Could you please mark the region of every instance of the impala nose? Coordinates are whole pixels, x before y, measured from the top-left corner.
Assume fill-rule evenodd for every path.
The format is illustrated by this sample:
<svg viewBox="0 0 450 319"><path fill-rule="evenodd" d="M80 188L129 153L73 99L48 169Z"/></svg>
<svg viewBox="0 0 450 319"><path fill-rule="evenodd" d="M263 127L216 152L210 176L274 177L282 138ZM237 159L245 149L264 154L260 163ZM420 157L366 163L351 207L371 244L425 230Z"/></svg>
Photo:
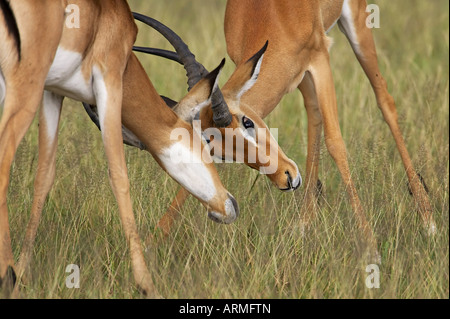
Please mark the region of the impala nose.
<svg viewBox="0 0 450 319"><path fill-rule="evenodd" d="M287 188L281 190L288 192L293 191L300 187L302 183L302 179L300 174L297 170L295 178L293 178L291 173L289 171L285 171L285 174L287 178Z"/></svg>
<svg viewBox="0 0 450 319"><path fill-rule="evenodd" d="M224 204L225 212L226 213L215 212L217 211L212 211L208 212L208 217L215 222L223 224L230 224L234 222L239 215L239 209L238 204L234 197L232 195L228 194L228 200L227 198Z"/></svg>

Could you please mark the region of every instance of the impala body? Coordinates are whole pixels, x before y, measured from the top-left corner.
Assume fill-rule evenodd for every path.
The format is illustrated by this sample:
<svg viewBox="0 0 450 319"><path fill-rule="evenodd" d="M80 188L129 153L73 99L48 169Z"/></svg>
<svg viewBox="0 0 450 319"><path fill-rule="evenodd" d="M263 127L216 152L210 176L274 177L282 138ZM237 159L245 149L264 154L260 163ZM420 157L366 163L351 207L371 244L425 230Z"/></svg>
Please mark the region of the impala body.
<svg viewBox="0 0 450 319"><path fill-rule="evenodd" d="M104 144L108 161L110 182L119 207L121 220L130 249L134 276L139 287L149 296L158 296L146 266L132 209L122 141L121 126L122 104L133 110L124 114L123 120L146 145L147 149L170 175L199 199L208 208L211 218L219 222L231 223L239 213L236 201L223 186L211 161L204 161L201 153L205 146L200 135L194 132L192 125L166 106L155 90L138 60L131 52L136 36L137 29L127 2L123 0L70 1L56 0L37 1L33 0L13 1L0 0L1 7L0 18L0 101L4 102L4 109L0 124L0 283L7 275L14 278L14 263L11 245L6 198L11 164L18 146L32 120L43 97L43 106L40 113L39 142L39 159L32 210L18 267L19 277L23 273L28 263L45 199L54 181L57 138L62 103L65 96L81 101L97 105ZM181 109L195 109L207 103L218 89L217 81L222 66L205 76L179 104ZM69 4L78 6L81 20L79 28L69 28L65 22L65 10ZM194 150L191 143L170 140L171 131L176 128L184 128L189 134L191 140L198 140L201 148ZM174 149L184 155L198 158L196 164L172 161L170 154Z"/></svg>
<svg viewBox="0 0 450 319"><path fill-rule="evenodd" d="M318 180L319 151L322 127L327 148L339 169L356 216L359 227L372 247L372 256L379 260L372 231L366 219L350 174L345 147L339 126L335 91L329 61L330 40L326 34L336 23L348 39L373 88L380 109L391 131L402 159L414 197L418 205L420 214L429 233L434 233L436 229L428 196L419 176L415 172L398 124L398 117L394 100L387 90L387 85L379 70L375 46L371 30L366 26L367 12L366 0L288 0L284 1L268 0L228 0L225 18L225 33L228 53L239 68L263 42L269 40L270 46L267 51L258 81L252 89L242 97L241 104L250 106L261 119L267 116L278 104L283 96L296 88L300 90L304 98L308 119L308 150L305 182L307 190L307 200L302 218L302 225L307 226L314 215L315 193L314 189Z"/></svg>

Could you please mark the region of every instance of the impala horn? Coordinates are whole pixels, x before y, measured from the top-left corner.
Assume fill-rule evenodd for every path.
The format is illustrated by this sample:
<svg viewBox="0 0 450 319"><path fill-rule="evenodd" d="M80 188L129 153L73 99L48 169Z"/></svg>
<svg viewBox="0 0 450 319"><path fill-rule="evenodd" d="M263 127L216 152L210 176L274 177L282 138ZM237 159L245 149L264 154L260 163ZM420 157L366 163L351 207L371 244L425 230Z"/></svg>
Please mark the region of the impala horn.
<svg viewBox="0 0 450 319"><path fill-rule="evenodd" d="M141 47L134 47L133 50L163 57L173 60L183 65L187 73L189 90L191 90L208 72L204 66L195 59L195 55L190 51L186 43L173 31L165 25L154 19L138 13L133 13L134 18L148 25L163 35L171 44L175 48L176 53L169 51L157 49ZM214 123L219 127L224 127L229 126L232 120L232 116L220 90L216 90L211 99Z"/></svg>

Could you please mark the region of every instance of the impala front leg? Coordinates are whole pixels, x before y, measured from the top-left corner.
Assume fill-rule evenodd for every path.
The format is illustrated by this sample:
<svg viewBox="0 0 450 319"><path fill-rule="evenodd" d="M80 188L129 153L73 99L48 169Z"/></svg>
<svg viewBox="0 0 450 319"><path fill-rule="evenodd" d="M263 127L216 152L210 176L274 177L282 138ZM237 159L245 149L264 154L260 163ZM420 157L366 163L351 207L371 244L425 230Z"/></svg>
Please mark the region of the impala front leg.
<svg viewBox="0 0 450 319"><path fill-rule="evenodd" d="M329 61L328 51L325 49L314 58L310 70L314 83L323 120L325 141L328 150L339 170L342 178L354 212L358 226L369 249L371 262L381 263L381 258L378 252L375 238L371 228L367 220L351 176L347 158L346 148L343 140L339 124L338 117L336 97L333 79Z"/></svg>
<svg viewBox="0 0 450 319"><path fill-rule="evenodd" d="M19 277L19 280L26 272L30 262L33 247L44 204L48 194L54 182L56 167L56 155L58 130L63 99L63 97L45 90L42 109L40 113L39 126L39 153L37 173L34 184L34 196L30 219L28 225L17 268Z"/></svg>
<svg viewBox="0 0 450 319"><path fill-rule="evenodd" d="M303 211L302 224L301 226L303 230L308 227L311 220L315 217L317 200L319 196L317 186L319 181L318 176L318 172L320 157L320 145L322 130L322 116L320 112L314 85L310 74L306 73L302 83L298 86L303 96L308 120L308 143L306 169L306 188L305 203Z"/></svg>
<svg viewBox="0 0 450 319"><path fill-rule="evenodd" d="M94 70L94 89L99 115L100 123L105 150L108 161L110 182L119 207L120 217L129 246L132 263L134 277L138 286L144 293L147 297L158 297L154 284L146 266L140 240L138 233L134 215L133 214L129 188L129 183L123 145L121 117L122 93L122 76L111 71L105 76L98 70Z"/></svg>

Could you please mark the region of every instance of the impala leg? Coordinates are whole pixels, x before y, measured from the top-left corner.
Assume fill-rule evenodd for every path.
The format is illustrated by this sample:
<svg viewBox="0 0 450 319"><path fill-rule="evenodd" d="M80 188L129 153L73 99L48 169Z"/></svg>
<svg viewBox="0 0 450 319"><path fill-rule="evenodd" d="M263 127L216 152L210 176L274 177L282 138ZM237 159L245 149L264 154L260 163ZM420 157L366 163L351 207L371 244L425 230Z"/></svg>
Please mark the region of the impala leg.
<svg viewBox="0 0 450 319"><path fill-rule="evenodd" d="M366 23L367 13L365 12L366 4L366 0L352 0L351 5L352 10L349 15L343 15L339 22L340 28L347 37L355 53L373 88L376 97L377 103L382 113L384 118L390 129L395 141L408 177L411 190L420 212L424 224L429 234L433 234L437 231L432 215L432 210L428 195L418 175L414 169L411 159L406 147L398 122L398 117L395 102L393 98L388 91L386 82L380 72L378 62L376 50L371 29L366 27Z"/></svg>
<svg viewBox="0 0 450 319"><path fill-rule="evenodd" d="M44 91L43 105L40 113L39 124L39 156L37 172L34 184L34 196L30 219L27 228L19 260L17 267L19 279L26 273L30 262L34 243L44 204L48 194L54 182L56 167L57 136L62 105L63 97L47 91Z"/></svg>
<svg viewBox="0 0 450 319"><path fill-rule="evenodd" d="M156 297L158 296L151 277L146 266L134 215L133 214L129 189L129 183L124 153L121 119L122 91L122 77L118 74L114 74L110 71L107 76L103 78L103 75L94 73L94 91L96 95L96 100L99 113L100 122L105 150L108 161L110 182L119 207L120 217L129 246L132 263L134 277L138 286L147 297Z"/></svg>
<svg viewBox="0 0 450 319"><path fill-rule="evenodd" d="M10 169L16 152L20 142L28 129L33 119L39 104L42 94L42 88L39 84L39 76L25 89L16 90L14 86L7 86L8 95L6 97L4 111L0 124L0 283L8 272L14 278L14 263L11 245L10 233L7 204L7 196L10 174Z"/></svg>
<svg viewBox="0 0 450 319"><path fill-rule="evenodd" d="M178 217L180 211L186 200L190 194L187 190L182 187L180 187L174 199L166 212L163 216L159 221L156 228L161 230L165 238L169 235L175 221Z"/></svg>
<svg viewBox="0 0 450 319"><path fill-rule="evenodd" d="M308 143L306 169L306 191L305 204L303 207L302 228L307 227L315 216L317 200L318 200L317 192L318 176L318 171L320 158L320 145L322 130L322 117L320 112L314 85L311 77L309 73L307 73L299 87L304 99L304 102L307 113L308 123Z"/></svg>
<svg viewBox="0 0 450 319"><path fill-rule="evenodd" d="M336 97L332 74L329 62L329 57L328 52L324 50L323 52L316 56L311 69L311 73L316 90L320 110L322 115L324 130L325 141L328 151L337 165L341 175L355 215L357 224L368 247L371 260L375 262L380 262L380 257L377 250L375 237L365 215L359 198L356 189L352 180L347 158L347 153L339 125L337 107Z"/></svg>

